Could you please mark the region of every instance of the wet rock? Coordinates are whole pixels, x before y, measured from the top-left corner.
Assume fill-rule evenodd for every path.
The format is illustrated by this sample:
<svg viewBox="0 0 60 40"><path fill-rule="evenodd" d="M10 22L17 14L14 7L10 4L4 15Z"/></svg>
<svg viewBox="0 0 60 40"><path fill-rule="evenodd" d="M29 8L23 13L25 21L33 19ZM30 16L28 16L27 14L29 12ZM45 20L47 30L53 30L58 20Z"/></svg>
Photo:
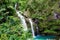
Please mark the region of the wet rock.
<svg viewBox="0 0 60 40"><path fill-rule="evenodd" d="M54 18L56 19L60 19L60 13L56 12L54 14Z"/></svg>
<svg viewBox="0 0 60 40"><path fill-rule="evenodd" d="M28 17L29 18L30 17L30 13L28 8L27 11L26 11L22 14L26 16L24 17Z"/></svg>
<svg viewBox="0 0 60 40"><path fill-rule="evenodd" d="M39 24L39 20L36 18L34 18L32 19L35 24Z"/></svg>

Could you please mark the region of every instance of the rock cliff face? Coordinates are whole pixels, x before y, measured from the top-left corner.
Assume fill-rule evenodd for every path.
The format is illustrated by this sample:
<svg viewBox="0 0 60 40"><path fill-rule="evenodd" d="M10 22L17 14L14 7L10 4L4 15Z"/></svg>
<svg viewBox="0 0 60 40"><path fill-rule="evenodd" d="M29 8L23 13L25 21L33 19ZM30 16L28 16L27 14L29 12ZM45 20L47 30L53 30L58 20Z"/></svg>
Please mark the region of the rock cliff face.
<svg viewBox="0 0 60 40"><path fill-rule="evenodd" d="M24 15L28 18L30 17L30 12L27 8L26 12L25 10L23 14Z"/></svg>

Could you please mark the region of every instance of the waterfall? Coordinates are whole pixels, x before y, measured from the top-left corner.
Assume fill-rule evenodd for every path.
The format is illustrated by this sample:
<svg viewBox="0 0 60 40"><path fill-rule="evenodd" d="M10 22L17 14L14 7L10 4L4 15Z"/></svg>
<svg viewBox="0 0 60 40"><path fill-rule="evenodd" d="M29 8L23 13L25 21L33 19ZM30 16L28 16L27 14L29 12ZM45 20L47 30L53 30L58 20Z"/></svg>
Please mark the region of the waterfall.
<svg viewBox="0 0 60 40"><path fill-rule="evenodd" d="M31 24L32 33L33 37L35 37L33 25L32 19L29 18L30 26Z"/></svg>
<svg viewBox="0 0 60 40"><path fill-rule="evenodd" d="M57 14L55 12L54 14L54 18L57 19L57 16L56 18Z"/></svg>
<svg viewBox="0 0 60 40"><path fill-rule="evenodd" d="M23 15L21 15L21 11L16 10L17 3L16 5L15 3L15 7L16 13L21 20L22 26L23 24L24 31L27 31L27 25L25 19Z"/></svg>

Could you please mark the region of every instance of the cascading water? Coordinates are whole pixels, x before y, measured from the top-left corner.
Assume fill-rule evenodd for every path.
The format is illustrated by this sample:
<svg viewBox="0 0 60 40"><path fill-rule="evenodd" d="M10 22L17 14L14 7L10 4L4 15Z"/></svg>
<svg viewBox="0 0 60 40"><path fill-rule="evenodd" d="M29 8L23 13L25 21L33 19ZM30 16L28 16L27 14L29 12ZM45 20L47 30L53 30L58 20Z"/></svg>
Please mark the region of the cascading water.
<svg viewBox="0 0 60 40"><path fill-rule="evenodd" d="M33 38L35 38L35 35L33 25L32 19L29 18L29 21L31 26Z"/></svg>
<svg viewBox="0 0 60 40"><path fill-rule="evenodd" d="M57 14L55 12L54 14L54 18L57 19L57 16L56 18Z"/></svg>
<svg viewBox="0 0 60 40"><path fill-rule="evenodd" d="M23 15L21 15L21 11L16 10L17 3L16 5L15 3L15 9L18 16L21 20L24 30L25 31L27 31L27 25L25 19Z"/></svg>
<svg viewBox="0 0 60 40"><path fill-rule="evenodd" d="M39 35L41 36L35 36L35 32L33 27L33 23L31 18L29 18L29 20L31 27L33 38L35 38L35 40L39 40L37 39L41 40L38 38L43 38L44 40L48 38L56 38L53 36L45 36ZM15 4L15 9L18 16L21 20L24 30L25 31L27 31L27 25L25 19L23 15L21 15L21 11L16 10L17 6L17 4ZM38 32L38 27L36 27L36 28ZM56 17L56 14L55 15ZM29 40L30 40L30 39L29 38Z"/></svg>

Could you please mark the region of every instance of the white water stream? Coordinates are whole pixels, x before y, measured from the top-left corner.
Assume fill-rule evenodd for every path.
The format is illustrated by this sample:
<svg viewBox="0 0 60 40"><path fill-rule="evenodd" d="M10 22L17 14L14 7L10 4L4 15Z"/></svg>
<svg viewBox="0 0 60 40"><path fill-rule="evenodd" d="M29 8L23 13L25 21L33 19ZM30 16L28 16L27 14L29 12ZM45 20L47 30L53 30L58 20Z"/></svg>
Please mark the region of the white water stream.
<svg viewBox="0 0 60 40"><path fill-rule="evenodd" d="M33 25L32 19L29 18L29 20L31 27L33 38L35 38L35 35Z"/></svg>
<svg viewBox="0 0 60 40"><path fill-rule="evenodd" d="M21 20L24 30L25 31L27 31L27 25L25 19L23 15L20 14L23 12L16 10L17 4L15 4L15 7L16 13ZM33 37L35 37L33 25L32 19L30 17L29 20L31 27Z"/></svg>
<svg viewBox="0 0 60 40"><path fill-rule="evenodd" d="M16 10L17 3L16 5L15 3L15 7L16 13L20 19L24 29L24 31L27 31L27 25L25 19L23 15L20 14L23 12Z"/></svg>

